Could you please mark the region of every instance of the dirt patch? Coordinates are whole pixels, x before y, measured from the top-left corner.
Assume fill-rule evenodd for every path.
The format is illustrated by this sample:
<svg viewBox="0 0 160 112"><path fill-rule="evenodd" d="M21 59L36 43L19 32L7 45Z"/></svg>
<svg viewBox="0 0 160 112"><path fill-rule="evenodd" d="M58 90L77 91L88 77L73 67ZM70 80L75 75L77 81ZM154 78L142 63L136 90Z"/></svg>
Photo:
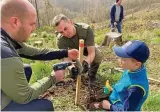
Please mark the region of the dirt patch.
<svg viewBox="0 0 160 112"><path fill-rule="evenodd" d="M81 109L86 111L87 110L88 110L89 105L91 102L100 100L106 97L107 96L103 96L103 92L102 88L101 90L102 86L101 84L96 82L94 83L90 83L88 80L82 79L81 91L80 96L80 105L78 105ZM70 96L70 100L74 101L75 99L76 85L76 81L73 80L68 78L69 79L65 79L65 85L61 86L56 86L52 87L52 92L48 92L44 93L47 95L43 98L47 99L45 98L52 100L57 97L61 97L62 95L69 94Z"/></svg>

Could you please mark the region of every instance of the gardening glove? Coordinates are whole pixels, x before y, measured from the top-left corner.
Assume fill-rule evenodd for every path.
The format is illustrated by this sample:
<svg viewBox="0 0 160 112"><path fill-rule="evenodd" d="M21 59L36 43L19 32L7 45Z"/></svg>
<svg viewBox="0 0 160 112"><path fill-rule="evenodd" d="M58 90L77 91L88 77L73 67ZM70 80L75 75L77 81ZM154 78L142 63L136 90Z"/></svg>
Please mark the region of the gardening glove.
<svg viewBox="0 0 160 112"><path fill-rule="evenodd" d="M108 79L106 82L106 85L104 87L104 93L105 95L109 95L112 90L113 90L109 83Z"/></svg>
<svg viewBox="0 0 160 112"><path fill-rule="evenodd" d="M77 67L72 67L70 71L71 77L71 78L76 79L79 73L79 71Z"/></svg>
<svg viewBox="0 0 160 112"><path fill-rule="evenodd" d="M88 72L89 68L89 64L84 60L82 63L83 69L82 73L84 74Z"/></svg>

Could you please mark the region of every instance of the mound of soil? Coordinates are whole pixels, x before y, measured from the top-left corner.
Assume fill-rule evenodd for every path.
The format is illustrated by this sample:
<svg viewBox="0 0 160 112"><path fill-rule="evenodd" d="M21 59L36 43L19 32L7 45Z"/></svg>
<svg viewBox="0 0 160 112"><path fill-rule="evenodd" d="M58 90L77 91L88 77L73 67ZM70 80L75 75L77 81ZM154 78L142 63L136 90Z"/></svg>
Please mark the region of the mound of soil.
<svg viewBox="0 0 160 112"><path fill-rule="evenodd" d="M88 110L89 106L89 104L95 101L99 101L106 98L106 96L103 96L102 84L101 86L100 83L95 82L93 83L89 82L89 80L85 79L82 77L82 81L80 97L80 105L79 105L82 109L83 110ZM68 94L72 94L73 95L71 96L75 96L76 88L76 81L72 79L68 78L66 79L65 79L62 85L52 86L54 87L52 87L41 96L41 98L46 98L51 100L52 97L59 97L61 92L62 93L66 90ZM74 97L73 97L73 101L75 100Z"/></svg>

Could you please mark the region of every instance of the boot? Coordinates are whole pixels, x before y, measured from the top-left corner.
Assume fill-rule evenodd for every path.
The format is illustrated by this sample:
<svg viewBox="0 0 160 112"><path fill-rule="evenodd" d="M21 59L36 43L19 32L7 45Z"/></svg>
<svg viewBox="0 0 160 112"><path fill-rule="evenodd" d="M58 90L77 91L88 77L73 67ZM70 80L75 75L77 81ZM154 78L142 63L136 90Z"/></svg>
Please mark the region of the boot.
<svg viewBox="0 0 160 112"><path fill-rule="evenodd" d="M95 62L91 63L91 65L90 70L88 75L90 79L91 82L94 82L96 80L96 76L100 63L93 63Z"/></svg>

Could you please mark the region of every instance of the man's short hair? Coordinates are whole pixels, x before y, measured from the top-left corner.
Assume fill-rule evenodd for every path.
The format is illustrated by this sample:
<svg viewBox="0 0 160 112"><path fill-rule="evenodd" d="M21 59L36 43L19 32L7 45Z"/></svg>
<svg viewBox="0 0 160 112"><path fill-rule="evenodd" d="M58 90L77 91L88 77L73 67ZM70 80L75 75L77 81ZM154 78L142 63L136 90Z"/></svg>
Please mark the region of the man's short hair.
<svg viewBox="0 0 160 112"><path fill-rule="evenodd" d="M60 14L56 16L55 16L52 22L52 25L56 27L57 26L60 24L61 20L68 21L68 19L65 15L61 14Z"/></svg>

